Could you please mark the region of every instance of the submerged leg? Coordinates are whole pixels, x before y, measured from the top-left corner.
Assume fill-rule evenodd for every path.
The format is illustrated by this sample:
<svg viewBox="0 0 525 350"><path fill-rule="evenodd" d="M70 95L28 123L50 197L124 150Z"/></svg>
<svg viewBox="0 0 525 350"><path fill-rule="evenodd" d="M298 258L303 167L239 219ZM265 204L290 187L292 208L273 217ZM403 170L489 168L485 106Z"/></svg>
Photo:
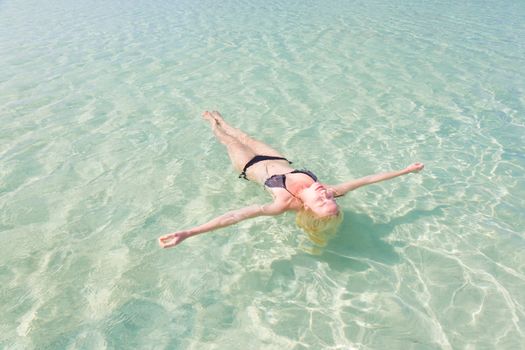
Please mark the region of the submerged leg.
<svg viewBox="0 0 525 350"><path fill-rule="evenodd" d="M207 112L203 112L203 118L209 121L212 128L213 133L221 143L226 146L230 159L234 167L238 172L242 171L246 163L250 161L255 155L251 148L241 142L236 138L225 132L216 120L212 117L211 113Z"/></svg>
<svg viewBox="0 0 525 350"><path fill-rule="evenodd" d="M245 145L251 149L254 154L261 155L275 156L280 157L284 157L281 153L276 150L268 145L262 142L252 138L250 136L239 129L233 127L226 122L218 111L214 111L210 114L217 122L224 131L230 135L235 138L241 143Z"/></svg>

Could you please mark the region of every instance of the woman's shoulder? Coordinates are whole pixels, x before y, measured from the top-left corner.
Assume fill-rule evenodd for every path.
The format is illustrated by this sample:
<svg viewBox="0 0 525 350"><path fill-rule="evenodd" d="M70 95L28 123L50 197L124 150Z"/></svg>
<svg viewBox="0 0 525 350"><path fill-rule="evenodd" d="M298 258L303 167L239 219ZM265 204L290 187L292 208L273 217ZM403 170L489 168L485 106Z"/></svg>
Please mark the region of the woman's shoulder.
<svg viewBox="0 0 525 350"><path fill-rule="evenodd" d="M279 204L275 204L283 209L283 211L297 211L302 209L303 208L303 204L301 200L296 197L291 196L287 191L283 189L282 197L280 198L276 198L275 202Z"/></svg>
<svg viewBox="0 0 525 350"><path fill-rule="evenodd" d="M285 200L277 198L277 199L272 202L262 206L263 213L266 215L278 215L290 210L291 210L289 203Z"/></svg>

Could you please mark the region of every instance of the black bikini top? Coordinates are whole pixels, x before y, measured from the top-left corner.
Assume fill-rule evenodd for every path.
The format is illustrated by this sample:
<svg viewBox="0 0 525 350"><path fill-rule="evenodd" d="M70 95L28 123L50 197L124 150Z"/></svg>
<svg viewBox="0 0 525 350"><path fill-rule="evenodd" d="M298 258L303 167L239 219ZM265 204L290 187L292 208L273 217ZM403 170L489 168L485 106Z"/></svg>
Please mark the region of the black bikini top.
<svg viewBox="0 0 525 350"><path fill-rule="evenodd" d="M265 181L264 185L270 188L283 188L286 190L295 197L295 195L288 190L286 186L286 174L277 174L272 176ZM316 182L318 180L315 174L308 170L294 170L288 174L302 173L310 177Z"/></svg>

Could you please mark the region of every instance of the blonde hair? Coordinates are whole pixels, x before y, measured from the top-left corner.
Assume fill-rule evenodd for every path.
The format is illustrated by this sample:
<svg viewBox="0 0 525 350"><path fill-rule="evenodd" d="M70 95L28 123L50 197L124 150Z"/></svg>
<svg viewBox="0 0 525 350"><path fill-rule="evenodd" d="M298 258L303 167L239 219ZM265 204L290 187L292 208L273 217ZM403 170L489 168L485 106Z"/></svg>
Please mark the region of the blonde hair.
<svg viewBox="0 0 525 350"><path fill-rule="evenodd" d="M325 246L329 239L335 235L339 226L343 220L343 214L342 210L339 210L338 214L332 215L325 217L319 217L310 210L306 209L297 212L296 217L296 224L307 234L309 239L314 243L320 246Z"/></svg>

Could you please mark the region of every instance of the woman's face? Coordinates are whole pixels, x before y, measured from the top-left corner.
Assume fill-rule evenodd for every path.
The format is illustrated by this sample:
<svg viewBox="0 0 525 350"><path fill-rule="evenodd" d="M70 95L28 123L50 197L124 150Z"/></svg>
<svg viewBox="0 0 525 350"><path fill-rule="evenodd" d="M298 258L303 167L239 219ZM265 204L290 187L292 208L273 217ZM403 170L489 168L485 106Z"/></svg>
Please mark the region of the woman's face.
<svg viewBox="0 0 525 350"><path fill-rule="evenodd" d="M320 217L335 215L339 213L339 207L335 201L334 192L320 183L315 182L311 185L305 189L301 192L300 196L305 206L313 212Z"/></svg>

